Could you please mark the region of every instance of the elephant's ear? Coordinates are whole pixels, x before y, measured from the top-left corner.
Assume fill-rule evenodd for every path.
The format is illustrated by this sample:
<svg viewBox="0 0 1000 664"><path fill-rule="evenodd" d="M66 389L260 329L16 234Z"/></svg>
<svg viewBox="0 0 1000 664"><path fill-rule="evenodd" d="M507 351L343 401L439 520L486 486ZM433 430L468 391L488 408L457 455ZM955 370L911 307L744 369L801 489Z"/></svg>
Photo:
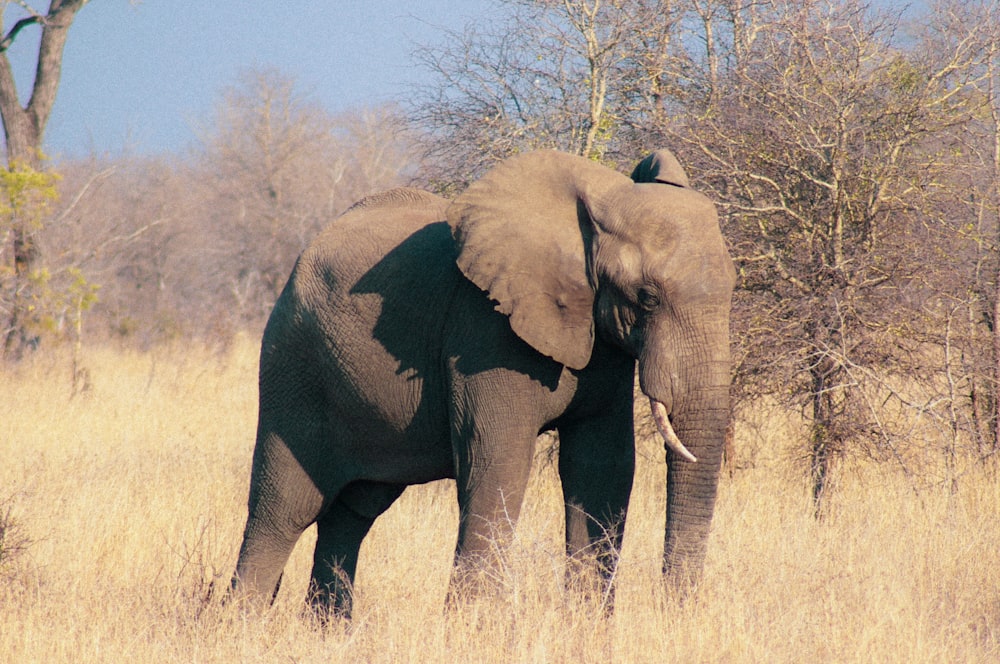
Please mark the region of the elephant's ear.
<svg viewBox="0 0 1000 664"><path fill-rule="evenodd" d="M672 152L666 149L660 149L650 154L637 165L630 176L635 183L649 183L658 182L686 188L690 188L690 183L686 173Z"/></svg>
<svg viewBox="0 0 1000 664"><path fill-rule="evenodd" d="M500 163L453 201L446 214L457 246L457 263L463 274L497 302L496 309L509 316L512 329L522 339L543 354L571 368L581 369L588 364L594 341L594 290L589 280L583 232L589 233L588 198L599 197L611 184L629 180L611 170L583 158L552 151L536 151L517 156Z"/></svg>

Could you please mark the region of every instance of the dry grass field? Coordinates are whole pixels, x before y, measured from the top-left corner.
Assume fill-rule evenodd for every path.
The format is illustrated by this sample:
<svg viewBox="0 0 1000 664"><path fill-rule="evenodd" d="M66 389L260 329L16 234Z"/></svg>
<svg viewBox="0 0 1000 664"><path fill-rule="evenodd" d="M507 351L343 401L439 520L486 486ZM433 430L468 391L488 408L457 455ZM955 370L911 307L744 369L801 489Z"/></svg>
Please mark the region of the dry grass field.
<svg viewBox="0 0 1000 664"><path fill-rule="evenodd" d="M321 627L301 610L313 545L308 533L292 556L275 609L263 617L247 617L232 606L205 599L211 584L228 584L241 534L255 418L255 343L244 339L224 353L181 347L143 354L91 349L84 358L94 384L88 392L70 399L67 359L42 358L0 372L0 579L0 661L7 662L786 662L1000 662L1000 481L986 476L964 475L958 492L913 489L890 469L860 466L843 469L827 520L814 521L803 477L786 450L789 435L776 425L738 436L737 443L768 446L754 467L724 478L703 584L694 598L680 604L664 596L657 581L663 522L664 466L654 441L643 441L614 615L606 618L593 603L562 592L561 511L554 469L540 457L499 596L443 610L457 519L452 485L445 482L411 488L378 523L362 549L355 622Z"/></svg>

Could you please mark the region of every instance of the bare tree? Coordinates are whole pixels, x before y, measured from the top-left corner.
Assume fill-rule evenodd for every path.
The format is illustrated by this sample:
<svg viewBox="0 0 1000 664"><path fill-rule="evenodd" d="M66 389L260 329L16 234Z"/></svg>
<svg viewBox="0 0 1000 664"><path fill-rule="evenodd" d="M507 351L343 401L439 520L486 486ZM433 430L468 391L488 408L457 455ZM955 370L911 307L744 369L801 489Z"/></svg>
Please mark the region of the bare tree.
<svg viewBox="0 0 1000 664"><path fill-rule="evenodd" d="M24 13L10 29L4 32L0 45L0 110L3 120L8 164L19 162L37 167L43 133L54 103L61 73L62 56L70 25L88 0L51 0L47 11L34 9L28 2L6 0L0 4L0 16L5 15L10 5L17 5ZM7 50L23 30L31 26L41 26L41 33L35 77L27 106L22 106L17 91L12 68L6 54Z"/></svg>
<svg viewBox="0 0 1000 664"><path fill-rule="evenodd" d="M216 114L202 132L202 145L183 156L139 157L125 155L68 161L61 163L60 200L52 206L39 238L52 284L65 291L47 310L49 334L79 342L85 331L92 339L110 339L143 346L192 336L225 343L237 330L260 330L297 256L319 229L365 194L408 182L416 170L409 133L400 112L391 107L361 109L334 116L302 95L289 77L275 71L252 71L220 95ZM102 287L85 326L69 292L86 295L89 291L73 277L85 273Z"/></svg>
<svg viewBox="0 0 1000 664"><path fill-rule="evenodd" d="M61 204L51 217L40 237L49 267L54 275L86 274L100 285L99 300L88 317L93 323L87 333L98 338L140 338L145 344L179 333L175 294L171 289L176 273L197 268L183 258L197 201L193 195L197 190L190 181L183 163L175 158L117 156L66 161L61 164ZM85 330L80 319L74 319L71 311L56 312L55 332L79 342ZM81 325L78 333L72 331L72 325Z"/></svg>
<svg viewBox="0 0 1000 664"><path fill-rule="evenodd" d="M703 79L720 83L706 87L701 102L661 135L684 143L702 182L724 206L727 232L733 244L742 282L738 298L744 346L741 384L754 390L778 388L802 404L811 423L809 454L813 491L818 510L829 485L832 464L852 442L893 447L883 419L871 399L871 380L880 380L913 351L914 338L902 333L935 294L924 277L935 239L924 225L928 192L945 187L953 164L941 147L953 129L968 125L978 102L969 92L978 53L969 42L953 42L932 55L898 48L896 17L853 0L837 2L773 2L756 15L753 42L721 39L700 62ZM698 6L716 35L740 32L727 1L714 12L705 11L707 0ZM719 45L751 44L746 53L718 52ZM723 70L719 62L739 63Z"/></svg>
<svg viewBox="0 0 1000 664"><path fill-rule="evenodd" d="M62 56L70 25L87 0L51 0L47 10L36 9L25 0L0 2L0 22L12 4L19 8L21 15L7 31L0 23L0 116L3 122L8 169L37 169L40 165L43 134L54 103L61 73ZM19 353L21 340L25 339L23 318L29 305L25 292L29 287L29 280L39 256L34 236L35 230L29 220L11 218L9 234L3 241L12 243L12 279L8 328L4 341L4 353L15 348ZM41 32L35 76L28 103L22 107L7 51L22 31L33 26L41 26Z"/></svg>
<svg viewBox="0 0 1000 664"><path fill-rule="evenodd" d="M497 160L526 149L553 148L613 163L619 156L620 130L625 121L620 111L630 105L632 96L646 94L646 83L657 86L664 82L663 70L668 66L664 44L670 40L660 33L674 29L672 3L632 0L505 0L499 23L488 27L467 26L464 31L450 33L446 48L421 48L416 56L433 75L433 82L417 90L411 117L425 132L423 144L432 185L442 189L464 186Z"/></svg>
<svg viewBox="0 0 1000 664"><path fill-rule="evenodd" d="M957 397L962 399L958 412L968 412L967 429L975 440L979 456L984 459L995 459L1000 437L1000 420L997 416L998 392L1000 388L1000 239L1000 4L993 2L960 2L946 0L934 3L922 33L923 48L928 52L941 52L962 44L978 55L965 79L966 91L979 104L973 120L953 134L947 146L949 154L954 155L950 182L937 193L938 204L932 208L932 220L940 230L940 240L952 262L952 274L939 280L938 289L947 294L949 307L961 306L967 314L949 325L956 364L962 369L956 373Z"/></svg>
<svg viewBox="0 0 1000 664"><path fill-rule="evenodd" d="M195 159L196 185L204 207L198 214L214 238L202 252L214 254L214 259L206 264L206 277L227 292L233 309L241 314L244 323L258 324L267 315L299 253L322 226L363 195L401 183L411 168L403 121L389 108L334 116L298 92L291 77L272 70L246 72L240 84L226 91L217 108L214 124L205 131L202 151Z"/></svg>

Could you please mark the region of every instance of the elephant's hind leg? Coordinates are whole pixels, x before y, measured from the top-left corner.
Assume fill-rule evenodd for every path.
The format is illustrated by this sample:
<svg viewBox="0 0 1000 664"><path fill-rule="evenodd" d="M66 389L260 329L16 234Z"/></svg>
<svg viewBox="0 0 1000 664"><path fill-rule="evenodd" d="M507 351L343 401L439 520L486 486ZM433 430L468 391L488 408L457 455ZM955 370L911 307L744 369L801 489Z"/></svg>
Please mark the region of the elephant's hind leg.
<svg viewBox="0 0 1000 664"><path fill-rule="evenodd" d="M320 515L324 501L323 496L302 468L285 440L310 441L317 439L315 431L298 432L292 431L281 437L266 425L261 428L254 456L254 466L251 482L247 521L232 586L234 593L259 606L273 600L285 565L299 537Z"/></svg>
<svg viewBox="0 0 1000 664"><path fill-rule="evenodd" d="M236 569L232 582L232 593L238 598L248 601L250 606L262 608L274 600L278 590L284 566L301 532L293 532L268 531L258 520L251 518L247 523Z"/></svg>
<svg viewBox="0 0 1000 664"><path fill-rule="evenodd" d="M317 521L317 541L314 556L310 594L311 603L319 613L333 612L344 617L350 616L352 601L352 586L355 575L361 543L376 519L402 494L406 486L366 481L357 481L348 485Z"/></svg>

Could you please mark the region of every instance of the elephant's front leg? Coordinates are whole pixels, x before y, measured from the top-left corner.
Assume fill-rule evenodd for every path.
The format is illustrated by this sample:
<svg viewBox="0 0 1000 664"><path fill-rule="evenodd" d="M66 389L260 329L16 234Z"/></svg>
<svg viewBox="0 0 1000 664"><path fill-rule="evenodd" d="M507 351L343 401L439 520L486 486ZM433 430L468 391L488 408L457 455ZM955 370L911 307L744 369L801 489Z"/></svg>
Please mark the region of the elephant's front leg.
<svg viewBox="0 0 1000 664"><path fill-rule="evenodd" d="M453 441L460 518L454 571L449 595L475 594L494 584L503 567L503 557L506 546L511 540L520 511L529 476L539 426L522 412L511 411L511 400L491 397L486 401L472 399L464 413L460 413L454 422Z"/></svg>
<svg viewBox="0 0 1000 664"><path fill-rule="evenodd" d="M620 552L635 467L635 457L632 404L630 399L601 417L573 422L560 427L559 468L566 508L566 544L570 562L566 581L574 580L579 574L596 568L602 579L602 593L610 606L613 601L612 583Z"/></svg>

